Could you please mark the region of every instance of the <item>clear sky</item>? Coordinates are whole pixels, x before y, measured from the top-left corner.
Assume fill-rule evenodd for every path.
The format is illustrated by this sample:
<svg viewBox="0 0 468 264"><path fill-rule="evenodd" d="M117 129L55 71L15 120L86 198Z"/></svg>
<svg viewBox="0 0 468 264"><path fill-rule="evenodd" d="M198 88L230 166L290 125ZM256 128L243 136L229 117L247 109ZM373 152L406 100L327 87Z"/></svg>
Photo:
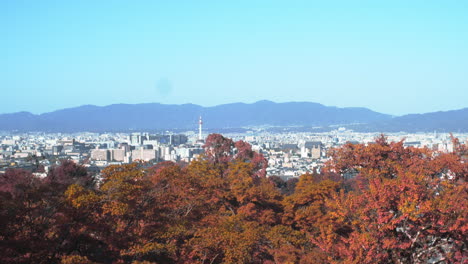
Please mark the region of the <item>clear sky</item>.
<svg viewBox="0 0 468 264"><path fill-rule="evenodd" d="M136 103L155 102L175 104L192 103L208 106L236 102L249 103L265 99L277 102L296 101L310 101L338 107L357 106L395 115L457 109L468 107L468 1L459 0L325 1L258 1L254 0L238 1L88 1L0 0L0 113L23 111L39 113L86 104L105 105L117 103Z"/></svg>

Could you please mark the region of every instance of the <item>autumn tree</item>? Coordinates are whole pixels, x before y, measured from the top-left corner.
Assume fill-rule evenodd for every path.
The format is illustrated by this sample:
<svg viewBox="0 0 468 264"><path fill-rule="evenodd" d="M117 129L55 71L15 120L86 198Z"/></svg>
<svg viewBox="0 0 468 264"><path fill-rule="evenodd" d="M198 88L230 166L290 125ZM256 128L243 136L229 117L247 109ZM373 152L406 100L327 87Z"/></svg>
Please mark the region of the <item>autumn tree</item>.
<svg viewBox="0 0 468 264"><path fill-rule="evenodd" d="M253 151L251 146L248 142L240 141L234 142L230 139L226 138L219 134L210 134L207 138L204 146L205 156L210 162L217 164L223 165L225 170L227 163L234 161L239 161L251 163L252 167L253 177L266 177L266 169L268 165L268 162L261 153Z"/></svg>
<svg viewBox="0 0 468 264"><path fill-rule="evenodd" d="M75 249L71 242L78 240L73 234L72 230L74 225L73 212L64 202L63 191L73 182L81 186L86 183L82 179L88 179L88 174L84 168L68 161L64 162L50 171L45 179L36 178L29 171L19 170L8 170L4 175L0 175L1 231L1 241L0 246L3 253L0 257L1 262L8 263L47 263L59 261L62 256L69 254Z"/></svg>
<svg viewBox="0 0 468 264"><path fill-rule="evenodd" d="M168 246L158 233L162 227L163 223L159 211L160 205L155 195L157 189L152 190L152 183L141 163L133 163L128 165L110 166L102 171L102 184L98 190L87 190L77 185L71 185L66 192L66 196L69 203L83 214L88 216L88 225L84 226L83 233L91 237L95 237L105 244L108 258L120 261L130 262L136 260L148 260L153 261L166 258Z"/></svg>
<svg viewBox="0 0 468 264"><path fill-rule="evenodd" d="M56 188L65 188L69 185L74 183L88 187L92 187L94 183L93 177L87 171L83 166L77 164L71 160L61 160L59 166L55 166L50 169L48 173L46 178L44 180L46 184L55 185Z"/></svg>
<svg viewBox="0 0 468 264"><path fill-rule="evenodd" d="M30 172L22 170L8 170L0 178L0 262L5 263L352 263L462 263L466 260L468 200L466 146L454 140L454 153L438 153L425 148L405 147L403 142L388 142L384 136L379 136L373 144L347 144L330 152L331 158L321 173L313 172L285 182L278 177L265 178L266 159L246 142L235 141L213 133L207 138L204 155L188 164L163 162L152 167L142 162L109 166L101 172L99 184L81 166L69 161L62 161L60 165L52 168L45 179L36 178Z"/></svg>
<svg viewBox="0 0 468 264"><path fill-rule="evenodd" d="M329 255L329 261L333 263L425 263L432 261L445 263L452 262L461 262L466 256L468 226L467 222L468 208L467 183L462 179L466 176L464 168L467 167L451 154L433 153L427 149L405 148L402 142L388 143L382 135L375 143L367 146L346 144L343 148L334 150L328 169L344 174L352 172L358 181L356 190L338 193L326 202L326 209L330 220L321 227L320 236L312 238L316 245Z"/></svg>

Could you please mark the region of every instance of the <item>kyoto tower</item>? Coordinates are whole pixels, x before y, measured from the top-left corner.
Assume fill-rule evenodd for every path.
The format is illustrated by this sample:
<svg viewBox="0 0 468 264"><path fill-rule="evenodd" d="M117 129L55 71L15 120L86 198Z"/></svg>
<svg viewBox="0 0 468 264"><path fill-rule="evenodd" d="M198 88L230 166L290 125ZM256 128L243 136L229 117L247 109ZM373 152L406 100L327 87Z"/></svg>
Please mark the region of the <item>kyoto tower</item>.
<svg viewBox="0 0 468 264"><path fill-rule="evenodd" d="M200 115L199 120L199 132L198 139L199 141L203 141L202 136L202 127L203 121L202 123L202 118Z"/></svg>

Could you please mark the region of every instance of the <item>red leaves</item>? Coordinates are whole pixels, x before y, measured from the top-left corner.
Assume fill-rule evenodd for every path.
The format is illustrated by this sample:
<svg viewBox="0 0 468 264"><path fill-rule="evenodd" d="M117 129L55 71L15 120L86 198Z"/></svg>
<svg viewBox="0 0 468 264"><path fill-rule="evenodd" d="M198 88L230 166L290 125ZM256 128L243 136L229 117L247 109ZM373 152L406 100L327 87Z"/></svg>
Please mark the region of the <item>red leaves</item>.
<svg viewBox="0 0 468 264"><path fill-rule="evenodd" d="M10 194L14 198L18 198L18 196L22 194L27 190L34 186L36 186L40 183L39 179L34 178L31 172L25 170L19 169L8 169L5 174L0 174L0 192L4 192Z"/></svg>
<svg viewBox="0 0 468 264"><path fill-rule="evenodd" d="M62 160L60 165L52 168L48 173L47 177L45 178L45 182L49 184L56 184L66 186L71 184L76 183L83 185L88 185L92 184L92 180L90 175L88 175L87 170L83 167L70 160Z"/></svg>
<svg viewBox="0 0 468 264"><path fill-rule="evenodd" d="M206 142L203 147L205 150L205 154L210 161L217 163L226 163L231 159L234 142L230 139L226 138L219 134L211 134L206 138Z"/></svg>
<svg viewBox="0 0 468 264"><path fill-rule="evenodd" d="M0 261L6 263L23 262L104 263L374 263L425 263L431 259L460 262L465 258L468 233L468 207L467 164L460 156L466 149L461 144L455 153L444 154L434 153L426 149L405 148L402 142L390 143L382 136L369 146L348 144L331 152L332 158L323 174L307 174L286 184L278 178L265 179L266 161L261 153L254 152L249 144L242 141L235 142L217 134L208 136L205 157L184 166L170 162L164 162L148 169L140 163L108 167L102 172L103 183L94 187L82 167L68 161L50 171L46 181L34 178L29 172L12 170L0 176ZM279 188L287 189L281 194ZM350 178L343 181L342 175Z"/></svg>
<svg viewBox="0 0 468 264"><path fill-rule="evenodd" d="M350 171L358 174L356 190L327 201L326 205L329 215L333 216L332 221L336 229L323 229L320 237L314 240L317 245L330 243L334 245L323 249L335 259L363 263L373 263L392 259L397 262L427 262L430 258L449 259L464 248L454 241L463 241L468 234L466 230L468 192L460 192L461 189L467 190L467 183L461 180L467 175L459 156L452 154L431 153L428 149L403 148L402 143L386 143L385 138L381 137L376 140L376 144L365 145L347 145L343 148L332 151L332 160L328 165L328 170L334 170L345 174ZM341 236L337 228L350 227L352 232ZM436 248L443 249L436 252Z"/></svg>
<svg viewBox="0 0 468 264"><path fill-rule="evenodd" d="M252 163L253 177L266 177L266 169L268 165L268 162L262 154L253 151L249 143L242 141L233 142L233 141L218 134L210 134L206 140L206 144L203 146L205 150L205 154L208 160L216 164L225 165L230 162L238 161Z"/></svg>

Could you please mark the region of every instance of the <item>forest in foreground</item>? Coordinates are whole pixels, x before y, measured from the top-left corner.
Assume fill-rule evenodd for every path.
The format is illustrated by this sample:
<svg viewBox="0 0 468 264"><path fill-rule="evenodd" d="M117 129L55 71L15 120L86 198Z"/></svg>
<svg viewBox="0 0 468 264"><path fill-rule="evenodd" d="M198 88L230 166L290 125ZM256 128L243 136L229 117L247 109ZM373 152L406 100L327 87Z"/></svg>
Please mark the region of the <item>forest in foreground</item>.
<svg viewBox="0 0 468 264"><path fill-rule="evenodd" d="M140 162L124 165L106 167L99 180L89 175L85 168L70 161L62 161L60 165L53 167L43 179L33 177L32 172L12 169L0 176L0 263L218 263L468 263L468 147L454 139L454 153L440 153L424 148L403 147L403 142L388 142L382 134L372 145L348 144L330 151L331 158L321 172L308 174L284 182L278 177L266 177L267 160L260 154L253 151L248 143L241 141L235 142L218 134L210 134L206 140L204 156L190 163L163 162L152 167Z"/></svg>

